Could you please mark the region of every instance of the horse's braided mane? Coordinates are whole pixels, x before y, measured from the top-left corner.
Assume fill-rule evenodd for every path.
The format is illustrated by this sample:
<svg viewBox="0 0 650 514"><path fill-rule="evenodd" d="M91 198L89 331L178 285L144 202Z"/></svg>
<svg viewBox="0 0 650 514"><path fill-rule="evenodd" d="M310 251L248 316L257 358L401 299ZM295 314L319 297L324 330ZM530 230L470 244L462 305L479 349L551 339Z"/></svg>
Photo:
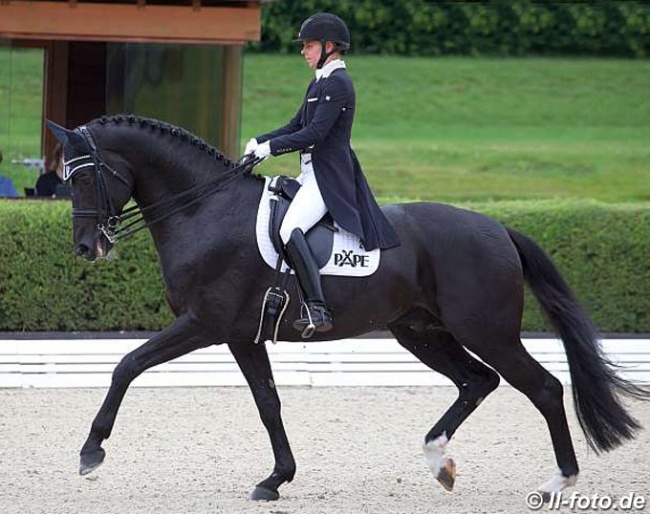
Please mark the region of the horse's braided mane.
<svg viewBox="0 0 650 514"><path fill-rule="evenodd" d="M123 124L127 124L133 126L138 126L143 129L148 129L154 132L157 131L162 135L168 134L170 136L179 138L184 141L188 141L192 145L214 157L218 161L222 160L225 166L230 167L234 166L234 163L212 145L183 128L159 120L133 115L114 115L112 116L104 116L98 119L98 123L105 125L111 123L118 125Z"/></svg>

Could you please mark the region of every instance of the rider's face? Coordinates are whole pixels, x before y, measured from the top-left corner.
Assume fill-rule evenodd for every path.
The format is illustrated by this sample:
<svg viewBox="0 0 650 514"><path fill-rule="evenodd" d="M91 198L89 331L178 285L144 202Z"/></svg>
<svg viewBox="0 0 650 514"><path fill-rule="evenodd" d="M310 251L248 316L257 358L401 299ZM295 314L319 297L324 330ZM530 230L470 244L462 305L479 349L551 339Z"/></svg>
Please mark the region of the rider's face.
<svg viewBox="0 0 650 514"><path fill-rule="evenodd" d="M317 65L321 55L321 49L322 45L320 41L309 40L303 42L301 53L305 58L310 68L315 69Z"/></svg>

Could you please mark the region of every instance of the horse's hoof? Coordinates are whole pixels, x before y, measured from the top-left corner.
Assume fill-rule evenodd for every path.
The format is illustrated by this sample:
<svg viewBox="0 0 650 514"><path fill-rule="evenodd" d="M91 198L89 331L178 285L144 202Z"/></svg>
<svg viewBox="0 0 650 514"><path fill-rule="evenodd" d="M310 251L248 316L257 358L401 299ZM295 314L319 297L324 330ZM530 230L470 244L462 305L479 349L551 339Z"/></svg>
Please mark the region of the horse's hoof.
<svg viewBox="0 0 650 514"><path fill-rule="evenodd" d="M436 478L444 488L448 491L452 491L454 485L456 474L456 466L454 461L450 458L445 458Z"/></svg>
<svg viewBox="0 0 650 514"><path fill-rule="evenodd" d="M265 488L258 486L249 494L249 499L255 501L275 501L279 499L279 492L275 491Z"/></svg>
<svg viewBox="0 0 650 514"><path fill-rule="evenodd" d="M105 456L105 452L101 447L97 450L89 453L85 453L81 454L80 463L79 474L82 476L89 474L103 463Z"/></svg>
<svg viewBox="0 0 650 514"><path fill-rule="evenodd" d="M543 503L549 503L551 499L551 494L550 492L542 491L538 491L541 495L541 496Z"/></svg>

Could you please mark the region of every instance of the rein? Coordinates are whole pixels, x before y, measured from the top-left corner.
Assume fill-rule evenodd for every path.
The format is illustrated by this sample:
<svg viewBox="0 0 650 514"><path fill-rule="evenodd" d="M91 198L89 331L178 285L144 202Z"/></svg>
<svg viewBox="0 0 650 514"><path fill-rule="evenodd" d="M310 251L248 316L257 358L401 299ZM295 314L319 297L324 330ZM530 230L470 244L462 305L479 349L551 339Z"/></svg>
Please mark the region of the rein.
<svg viewBox="0 0 650 514"><path fill-rule="evenodd" d="M68 180L74 172L81 168L93 166L96 171L99 207L95 209L72 208L72 217L97 217L97 227L112 245L116 242L175 215L214 193L224 188L237 178L251 171L262 159L242 157L236 166L208 181L194 186L143 208L135 205L124 210L119 214L114 214L115 210L109 193L105 175L101 170L107 170L114 177L130 189L129 182L101 159L98 149L90 132L84 125L77 129L85 139L91 150L91 154L73 159L65 163L64 179ZM76 161L79 163L70 170L69 165ZM120 226L124 221L129 221L126 225ZM147 222L145 217L150 217Z"/></svg>
<svg viewBox="0 0 650 514"><path fill-rule="evenodd" d="M125 209L120 215L114 215L108 218L107 223L112 233L112 241L106 231L102 230L111 243L129 236L152 225L169 218L198 202L208 196L224 188L240 176L248 172L261 161L256 160L241 163L207 182L197 185L140 209L137 205ZM127 225L118 226L123 222L130 220ZM150 216L149 221L145 221L145 216Z"/></svg>

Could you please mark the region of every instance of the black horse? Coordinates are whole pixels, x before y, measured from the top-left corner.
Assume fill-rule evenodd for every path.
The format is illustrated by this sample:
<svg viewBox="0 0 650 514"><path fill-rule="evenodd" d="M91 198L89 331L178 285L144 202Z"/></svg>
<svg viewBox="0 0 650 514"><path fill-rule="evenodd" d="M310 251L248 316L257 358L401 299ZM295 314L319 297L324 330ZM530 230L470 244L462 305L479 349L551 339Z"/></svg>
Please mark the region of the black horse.
<svg viewBox="0 0 650 514"><path fill-rule="evenodd" d="M557 492L576 482L578 466L568 427L561 383L528 354L520 340L524 285L526 280L565 347L571 374L576 414L588 441L596 451L613 449L641 428L623 407L618 395L647 399L649 393L617 376L612 365L601 352L596 329L549 258L531 239L477 213L438 203L410 203L382 207L401 238L401 246L383 252L378 272L365 278L323 277L323 290L335 314L335 331L315 335L315 340L344 339L387 327L402 346L433 370L447 376L459 388L458 398L424 438L424 450L429 467L444 487L451 491L456 473L453 461L444 455L445 446L461 424L499 384L499 375L528 397L547 421L559 471L538 489L542 493ZM247 381L271 441L275 462L271 475L257 484L250 496L254 500L279 498L278 487L294 478L296 466L283 425L280 403L264 343L254 345L262 297L275 274L259 257L255 239L256 208L263 190L264 178L244 171L208 144L180 128L159 121L135 116L115 116L98 119L72 131L48 123L64 146L66 168L73 194L73 229L76 254L92 261L106 256L133 211L123 207L133 198L151 232L159 256L168 301L177 318L172 325L123 358L113 372L112 383L81 450L80 474L92 472L105 458L102 442L110 436L122 400L132 380L149 368L212 344L227 344ZM279 331L280 340L301 341L290 322L299 315L297 302L291 303Z"/></svg>

